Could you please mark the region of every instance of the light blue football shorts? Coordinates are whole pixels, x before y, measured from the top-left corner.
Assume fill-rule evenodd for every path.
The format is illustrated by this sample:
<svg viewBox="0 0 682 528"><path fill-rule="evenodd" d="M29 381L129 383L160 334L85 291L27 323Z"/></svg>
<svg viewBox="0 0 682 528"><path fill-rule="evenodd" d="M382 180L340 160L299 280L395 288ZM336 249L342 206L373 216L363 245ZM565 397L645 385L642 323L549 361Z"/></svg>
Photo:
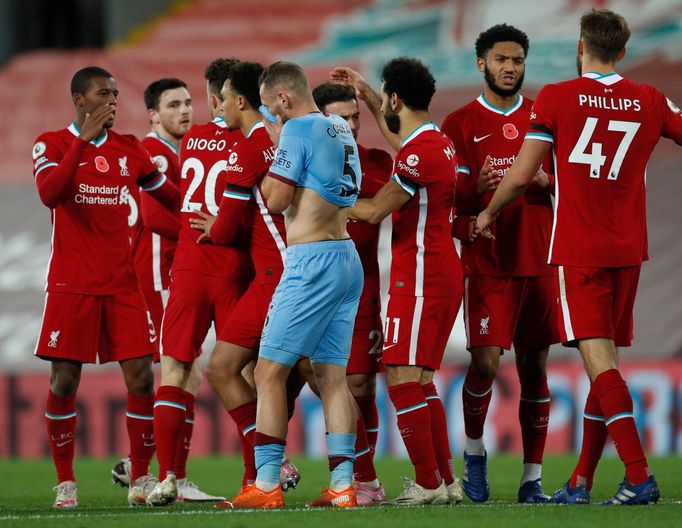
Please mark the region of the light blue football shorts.
<svg viewBox="0 0 682 528"><path fill-rule="evenodd" d="M349 359L354 324L364 280L362 266L353 241L349 239L296 244L287 248L284 271L270 304L261 339L259 355L269 360L293 367L301 356L309 357L312 363L326 363L345 367Z"/></svg>

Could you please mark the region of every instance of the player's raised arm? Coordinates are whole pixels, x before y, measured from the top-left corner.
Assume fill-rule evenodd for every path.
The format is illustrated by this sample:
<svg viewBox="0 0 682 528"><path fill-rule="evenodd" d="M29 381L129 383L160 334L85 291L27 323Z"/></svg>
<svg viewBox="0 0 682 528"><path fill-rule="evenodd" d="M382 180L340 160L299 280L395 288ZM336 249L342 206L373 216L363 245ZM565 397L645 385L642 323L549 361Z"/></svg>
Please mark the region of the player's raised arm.
<svg viewBox="0 0 682 528"><path fill-rule="evenodd" d="M174 212L180 210L180 192L177 186L166 177L164 173L159 172L156 168L145 176L138 178L136 183L140 186L141 190L146 192L169 211ZM155 166L152 162L154 168Z"/></svg>
<svg viewBox="0 0 682 528"><path fill-rule="evenodd" d="M399 136L388 129L381 110L382 102L380 95L371 87L360 73L349 67L335 67L330 73L330 77L333 81L350 85L355 89L359 99L363 100L374 117L383 135L394 150L397 151L400 149L401 141Z"/></svg>
<svg viewBox="0 0 682 528"><path fill-rule="evenodd" d="M353 220L358 220L373 224L378 224L385 218L394 211L398 209L408 201L412 196L397 181L392 179L384 185L374 197L366 199L361 199L357 200L355 205L349 212L349 218Z"/></svg>

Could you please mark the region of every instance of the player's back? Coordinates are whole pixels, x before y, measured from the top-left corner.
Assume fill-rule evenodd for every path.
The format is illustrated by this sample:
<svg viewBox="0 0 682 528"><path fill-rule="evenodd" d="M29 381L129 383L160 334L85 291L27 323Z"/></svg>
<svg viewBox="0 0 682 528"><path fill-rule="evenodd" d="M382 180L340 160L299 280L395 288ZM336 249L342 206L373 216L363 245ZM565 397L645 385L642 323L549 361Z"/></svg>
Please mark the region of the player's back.
<svg viewBox="0 0 682 528"><path fill-rule="evenodd" d="M604 75L590 73L579 78L543 88L536 101L531 116L531 127L526 137L553 142L556 161L556 192L555 215L549 259L552 264L601 267L622 267L639 265L646 256L646 170L650 155L661 136L671 137L682 144L682 117L673 111L674 106L656 88L625 79L615 73Z"/></svg>
<svg viewBox="0 0 682 528"><path fill-rule="evenodd" d="M239 131L229 131L221 117L210 122L193 126L183 138L180 155L181 228L173 266L174 271L185 270L198 272L206 275L242 279L249 273L249 261L243 249L233 246L221 246L210 243L197 244L198 233L190 225L190 219L198 216L194 212L199 210L217 216L220 201L225 184L228 150L241 135Z"/></svg>
<svg viewBox="0 0 682 528"><path fill-rule="evenodd" d="M401 178L401 184L413 196L403 206L393 213L391 283L389 293L393 295L407 295L445 297L453 295L452 284L461 280L461 265L451 234L455 192L457 160L453 143L432 123L426 123L406 138L394 161L394 174Z"/></svg>

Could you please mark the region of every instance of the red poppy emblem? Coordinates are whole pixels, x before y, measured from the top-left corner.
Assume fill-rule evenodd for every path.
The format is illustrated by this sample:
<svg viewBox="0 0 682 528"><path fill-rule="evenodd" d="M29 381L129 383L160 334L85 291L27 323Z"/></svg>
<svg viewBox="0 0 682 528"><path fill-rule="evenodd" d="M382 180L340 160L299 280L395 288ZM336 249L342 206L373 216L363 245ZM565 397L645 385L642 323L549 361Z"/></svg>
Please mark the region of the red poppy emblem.
<svg viewBox="0 0 682 528"><path fill-rule="evenodd" d="M503 126L503 133L504 137L511 140L516 139L519 135L519 133L515 125L511 123L508 123Z"/></svg>
<svg viewBox="0 0 682 528"><path fill-rule="evenodd" d="M100 155L95 158L95 165L97 170L104 173L109 171L109 165L105 157Z"/></svg>

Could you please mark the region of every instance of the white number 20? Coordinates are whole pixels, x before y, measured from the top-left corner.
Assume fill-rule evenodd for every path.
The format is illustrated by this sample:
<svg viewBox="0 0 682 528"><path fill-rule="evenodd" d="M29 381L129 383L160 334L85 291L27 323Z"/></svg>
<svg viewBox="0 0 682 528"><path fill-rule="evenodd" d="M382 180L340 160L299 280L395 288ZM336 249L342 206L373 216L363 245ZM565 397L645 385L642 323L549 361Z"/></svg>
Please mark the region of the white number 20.
<svg viewBox="0 0 682 528"><path fill-rule="evenodd" d="M188 158L183 164L181 172L181 178L186 179L190 170L194 170L194 175L184 198L181 210L183 212L193 212L201 209L201 202L195 202L191 201L195 192L201 183L205 174L204 164L196 158ZM218 215L219 206L216 202L215 193L216 182L219 174L227 169L227 160L219 160L211 167L206 176L206 180L204 190L204 201L211 215Z"/></svg>
<svg viewBox="0 0 682 528"><path fill-rule="evenodd" d="M602 153L602 143L590 142L598 122L598 118L588 117L581 133L567 161L573 163L590 165L590 178L600 178L601 167L606 163L607 158ZM634 122L611 120L608 123L608 130L611 131L624 133L607 174L607 180L617 180L625 156L641 124ZM591 145L591 151L587 153L587 148Z"/></svg>

